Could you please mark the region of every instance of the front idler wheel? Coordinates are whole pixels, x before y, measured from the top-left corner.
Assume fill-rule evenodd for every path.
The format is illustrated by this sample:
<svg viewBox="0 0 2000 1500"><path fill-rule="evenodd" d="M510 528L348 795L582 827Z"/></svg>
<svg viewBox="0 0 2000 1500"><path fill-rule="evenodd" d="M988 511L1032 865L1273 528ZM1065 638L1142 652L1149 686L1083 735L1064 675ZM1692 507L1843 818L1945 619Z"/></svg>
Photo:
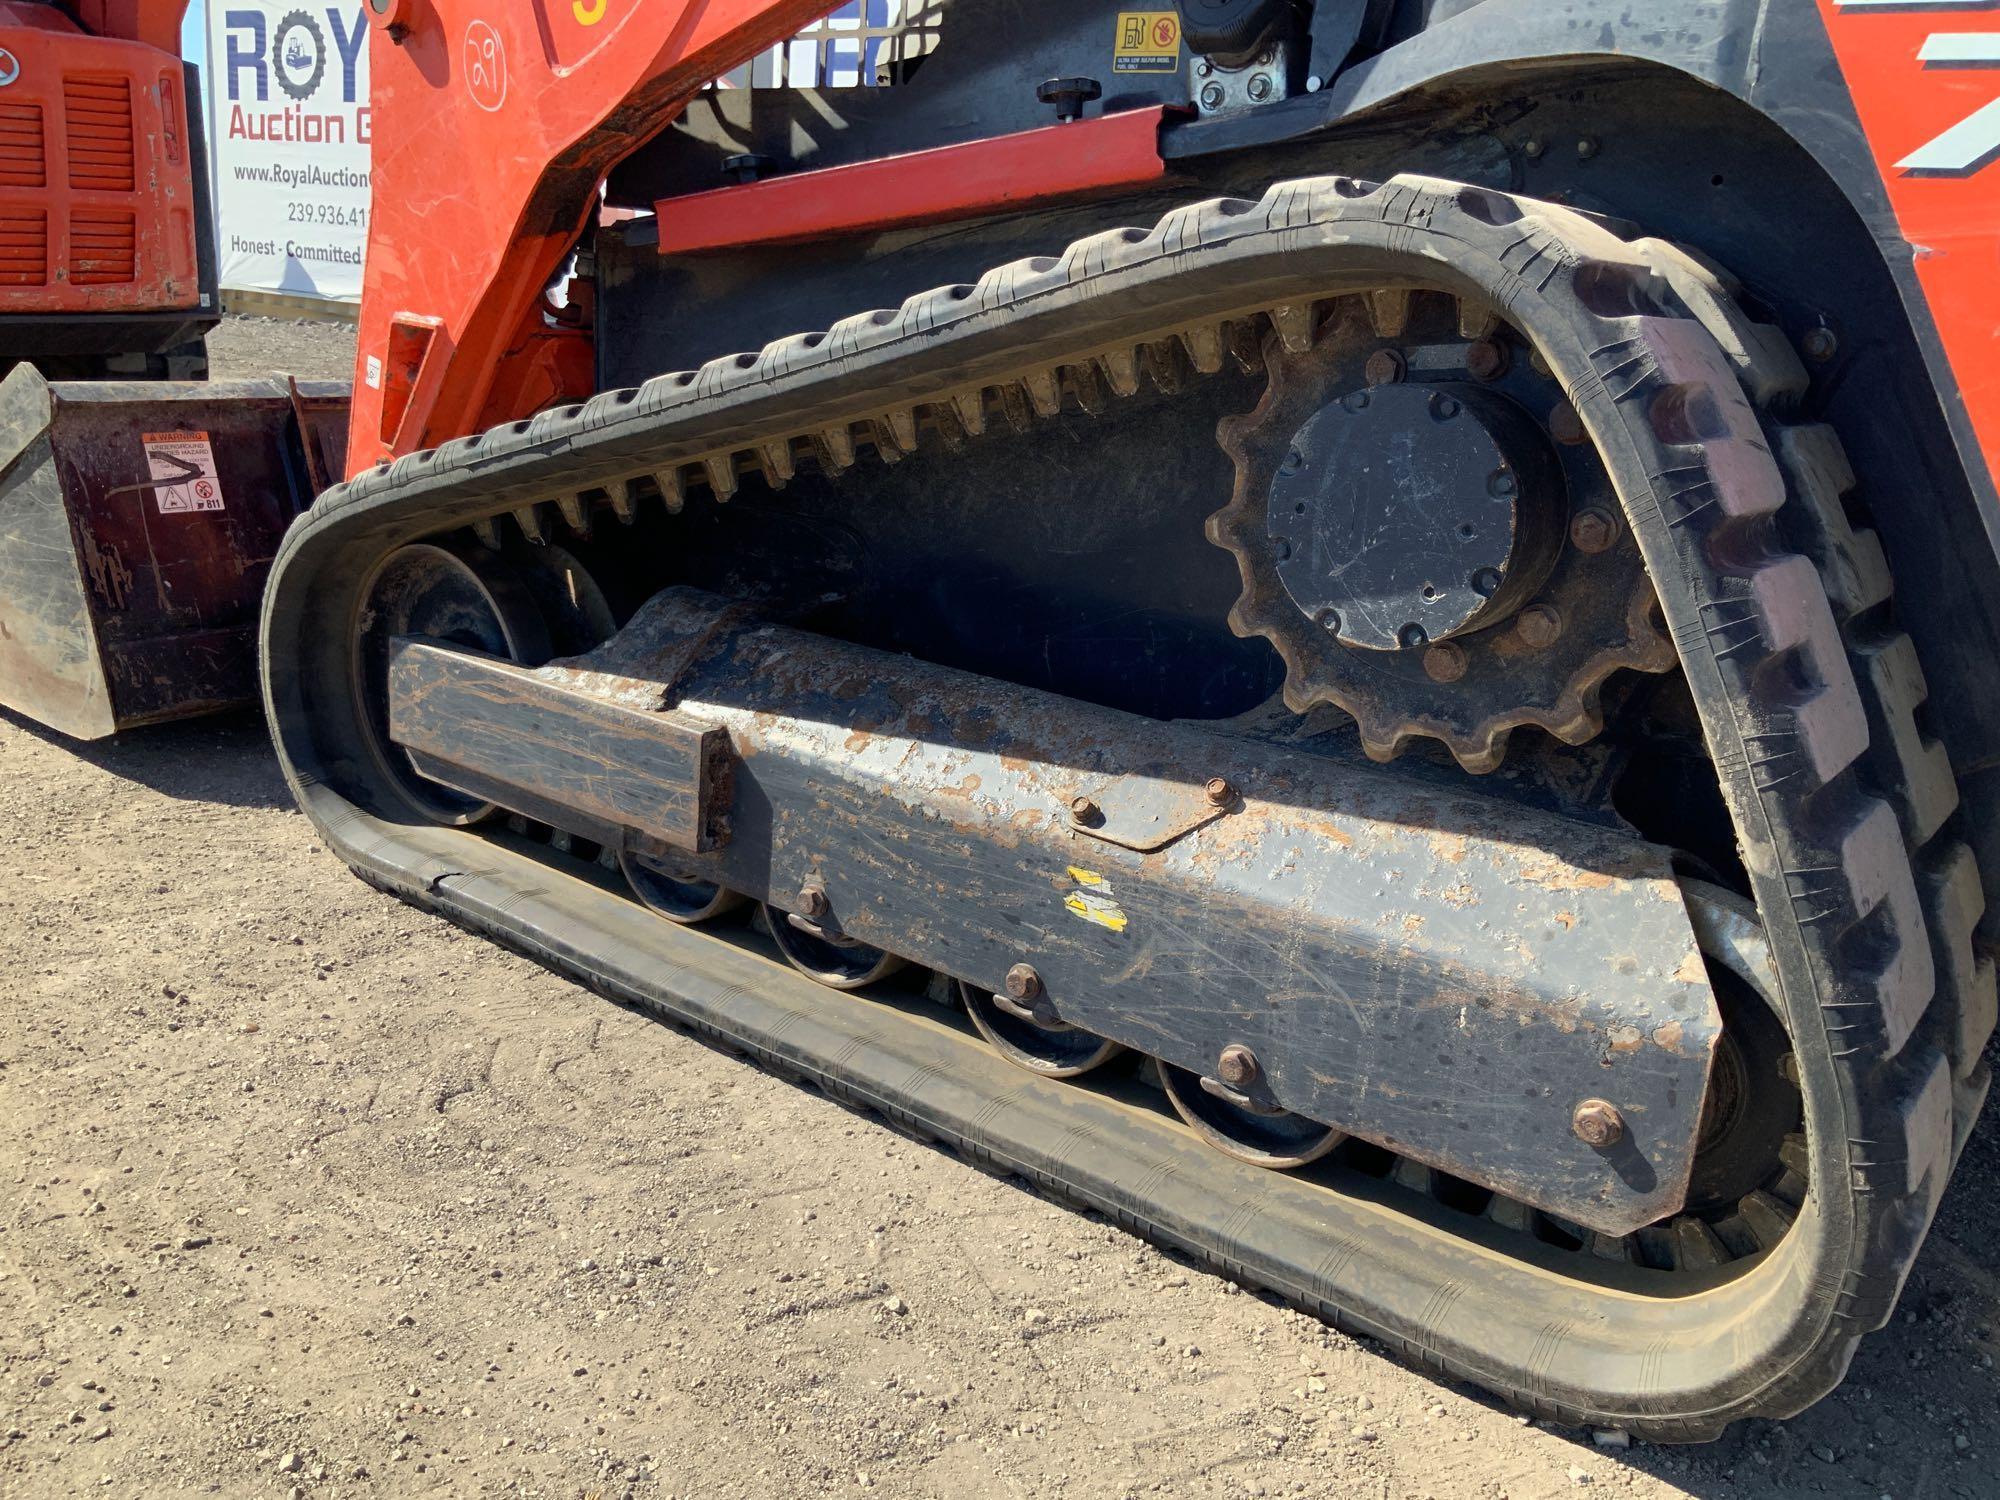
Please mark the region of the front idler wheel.
<svg viewBox="0 0 2000 1500"><path fill-rule="evenodd" d="M1122 1052L1121 1045L1058 1019L1047 1005L1037 1006L1034 1002L1042 998L1038 981L1028 999L999 994L961 979L954 982L964 1007L977 1030L1007 1060L1032 1073L1051 1078L1070 1078L1088 1073ZM1010 989L1027 989L1011 971Z"/></svg>
<svg viewBox="0 0 2000 1500"><path fill-rule="evenodd" d="M421 638L532 666L547 660L551 649L549 631L529 589L500 554L470 541L408 544L387 556L365 588L353 631L353 669L370 732L367 742L381 774L411 808L427 819L446 826L467 826L495 813L494 804L447 787L420 774L389 733L388 675L396 640L406 637Z"/></svg>

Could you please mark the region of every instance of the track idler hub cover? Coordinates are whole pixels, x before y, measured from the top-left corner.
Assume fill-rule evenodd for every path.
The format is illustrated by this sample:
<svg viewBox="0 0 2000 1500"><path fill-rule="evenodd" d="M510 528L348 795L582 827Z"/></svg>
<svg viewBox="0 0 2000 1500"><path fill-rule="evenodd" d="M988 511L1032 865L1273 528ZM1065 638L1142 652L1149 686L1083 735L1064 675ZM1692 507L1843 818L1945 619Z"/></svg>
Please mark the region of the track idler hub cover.
<svg viewBox="0 0 2000 1500"><path fill-rule="evenodd" d="M1347 646L1378 650L1417 649L1501 619L1534 596L1556 558L1563 532L1562 477L1547 440L1525 413L1492 393L1466 385L1393 385L1344 391L1299 426L1270 486L1267 528L1277 572L1291 600L1310 619Z"/></svg>

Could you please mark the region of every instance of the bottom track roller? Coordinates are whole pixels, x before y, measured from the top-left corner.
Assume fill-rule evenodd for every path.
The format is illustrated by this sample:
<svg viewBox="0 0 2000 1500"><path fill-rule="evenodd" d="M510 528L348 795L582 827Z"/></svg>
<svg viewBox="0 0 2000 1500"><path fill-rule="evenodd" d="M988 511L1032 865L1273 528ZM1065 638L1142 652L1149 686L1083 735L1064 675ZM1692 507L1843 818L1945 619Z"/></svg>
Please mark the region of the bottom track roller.
<svg viewBox="0 0 2000 1500"><path fill-rule="evenodd" d="M799 971L819 983L838 990L858 990L889 976L903 966L903 960L886 951L852 939L802 914L789 913L768 902L761 907L771 935L781 954Z"/></svg>
<svg viewBox="0 0 2000 1500"><path fill-rule="evenodd" d="M1236 1160L1263 1168L1288 1169L1312 1163L1333 1150L1345 1137L1342 1131L1280 1108L1260 1104L1227 1084L1167 1065L1160 1065L1160 1077L1165 1092L1177 1114L1207 1143Z"/></svg>
<svg viewBox="0 0 2000 1500"><path fill-rule="evenodd" d="M686 925L698 924L741 910L748 904L748 899L713 882L688 878L685 872L675 870L674 863L627 848L620 853L621 869L634 892L647 907L667 920Z"/></svg>
<svg viewBox="0 0 2000 1500"><path fill-rule="evenodd" d="M1010 1061L1031 1072L1052 1078L1074 1078L1089 1072L1121 1053L1119 1044L1060 1020L1051 1012L1038 1014L1031 1003L958 979L954 985L966 1012L982 1036Z"/></svg>

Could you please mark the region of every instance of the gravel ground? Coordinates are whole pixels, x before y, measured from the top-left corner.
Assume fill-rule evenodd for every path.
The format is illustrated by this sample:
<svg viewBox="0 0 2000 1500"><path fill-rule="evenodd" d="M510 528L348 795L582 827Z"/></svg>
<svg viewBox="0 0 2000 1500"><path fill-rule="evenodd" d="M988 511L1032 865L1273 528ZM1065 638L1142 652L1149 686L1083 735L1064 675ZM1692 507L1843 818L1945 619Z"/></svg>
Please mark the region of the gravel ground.
<svg viewBox="0 0 2000 1500"><path fill-rule="evenodd" d="M1599 1446L1615 1436L1546 1429L1154 1249L628 1011L362 885L323 850L289 800L254 717L170 726L83 748L0 714L0 1154L13 1197L0 1222L0 1494L28 1496L527 1494L554 1496L1348 1496L1526 1500L1594 1486L1633 1496L1993 1496L2000 1435L1993 1357L2000 1310L1996 1132L1977 1134L1892 1328L1868 1342L1840 1393L1791 1424L1750 1423L1703 1450ZM274 367L250 324L232 322L219 346L248 335L250 369Z"/></svg>
<svg viewBox="0 0 2000 1500"><path fill-rule="evenodd" d="M207 342L213 375L217 378L247 377L273 372L287 373L303 379L352 380L356 338L350 325L261 317L227 316L210 334Z"/></svg>

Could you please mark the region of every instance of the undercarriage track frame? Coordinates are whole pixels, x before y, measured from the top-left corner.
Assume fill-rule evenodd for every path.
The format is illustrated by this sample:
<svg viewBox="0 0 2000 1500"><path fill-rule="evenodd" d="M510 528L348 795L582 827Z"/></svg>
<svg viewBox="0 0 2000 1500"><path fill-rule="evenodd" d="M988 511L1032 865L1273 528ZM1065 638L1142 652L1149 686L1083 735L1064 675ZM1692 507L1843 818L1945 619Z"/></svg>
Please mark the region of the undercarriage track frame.
<svg viewBox="0 0 2000 1500"><path fill-rule="evenodd" d="M331 492L289 536L265 602L266 699L287 775L321 831L363 876L618 994L644 1002L989 1160L996 1160L1404 1352L1559 1418L1620 1423L1660 1439L1708 1438L1736 1417L1796 1412L1840 1379L1859 1335L1886 1321L1987 1082L1979 1054L1992 1024L1992 973L1969 945L1982 905L1977 871L1955 833L1949 768L1914 720L1926 690L1888 620L1879 551L1842 516L1839 448L1814 427L1776 428L1781 471L1759 421L1802 385L1698 261L1567 210L1424 178L1375 185L1327 177L1177 210L1152 231L1116 230L883 312L406 458ZM938 426L972 417L991 385L1019 381L1026 394L1079 358L1117 391L1134 344L1178 333L1199 365L1203 329L1275 308L1398 283L1487 300L1542 351L1611 469L1660 592L1747 856L1781 979L1805 1097L1813 1191L1789 1235L1744 1273L1697 1292L1591 1308L1589 1288L1352 1199L1294 1198L1305 1186L1211 1156L1185 1157L1054 1085L916 1057L886 1011L859 1036L818 990L810 1015L775 998L789 982L717 955L709 939L658 925L643 909L469 833L399 823L356 806L359 724L340 631L374 562L399 545L508 512L579 511L599 491L617 512L657 493L673 508L690 472L726 498L742 458L781 479L815 433L825 461L850 463L857 430L887 458L914 442L919 405ZM1106 1168L1093 1139L1147 1152L1137 1177Z"/></svg>

